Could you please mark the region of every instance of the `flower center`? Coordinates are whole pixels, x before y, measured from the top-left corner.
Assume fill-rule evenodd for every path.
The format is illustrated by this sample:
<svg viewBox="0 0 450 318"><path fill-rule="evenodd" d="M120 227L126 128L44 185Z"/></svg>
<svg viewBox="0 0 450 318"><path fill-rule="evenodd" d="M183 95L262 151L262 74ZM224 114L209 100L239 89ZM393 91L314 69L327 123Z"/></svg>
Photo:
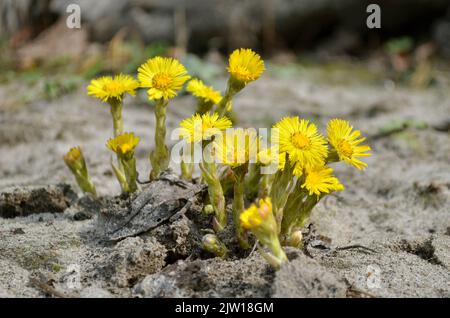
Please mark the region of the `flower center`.
<svg viewBox="0 0 450 318"><path fill-rule="evenodd" d="M124 144L120 146L121 152L124 154L128 153L132 148L130 144Z"/></svg>
<svg viewBox="0 0 450 318"><path fill-rule="evenodd" d="M117 82L114 81L106 84L105 83L104 90L110 94L115 95L119 95L123 93L123 88L121 84Z"/></svg>
<svg viewBox="0 0 450 318"><path fill-rule="evenodd" d="M172 84L173 82L173 78L166 73L160 73L153 76L152 83L153 87L157 88L158 89L165 90L169 88Z"/></svg>
<svg viewBox="0 0 450 318"><path fill-rule="evenodd" d="M343 155L347 157L351 157L353 154L353 149L350 143L345 140L342 140L339 146L340 150L340 151Z"/></svg>
<svg viewBox="0 0 450 318"><path fill-rule="evenodd" d="M241 67L236 67L232 72L234 76L238 79L242 81L248 81L252 79L251 73L247 68L240 66Z"/></svg>
<svg viewBox="0 0 450 318"><path fill-rule="evenodd" d="M309 171L307 178L307 182L311 185L316 185L320 183L321 181L321 177L319 173L312 171L310 173Z"/></svg>
<svg viewBox="0 0 450 318"><path fill-rule="evenodd" d="M296 133L292 136L291 140L293 144L296 148L301 149L309 148L311 144L310 140L308 137L301 133Z"/></svg>
<svg viewBox="0 0 450 318"><path fill-rule="evenodd" d="M207 133L205 132L209 129L212 129L213 128L211 124L203 122L202 123L202 132L205 133Z"/></svg>

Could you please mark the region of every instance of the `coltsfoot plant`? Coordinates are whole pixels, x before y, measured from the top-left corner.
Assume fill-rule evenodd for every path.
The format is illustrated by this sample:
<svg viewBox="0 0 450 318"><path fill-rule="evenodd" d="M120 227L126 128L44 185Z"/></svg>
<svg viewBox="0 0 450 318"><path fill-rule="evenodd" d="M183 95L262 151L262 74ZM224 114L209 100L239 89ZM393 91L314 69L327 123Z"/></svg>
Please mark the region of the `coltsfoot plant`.
<svg viewBox="0 0 450 318"><path fill-rule="evenodd" d="M333 119L328 122L325 136L320 132L315 124L297 116L283 118L268 131L234 127L228 115L232 110L233 98L252 82L260 78L265 70L264 62L259 55L249 49L238 49L229 56L227 87L223 95L217 90L198 79L191 79L185 67L174 58L156 57L149 60L138 69L138 81L127 75L121 75L93 80L88 88L88 94L98 98L110 105L113 120L114 134L106 146L117 155L117 165L111 164L124 193L138 192L135 151L140 139L132 133L124 133L122 114L122 102L125 94L135 95L137 87L146 88L149 100L153 102L156 120L154 129L155 147L150 153L151 170L150 179L154 180L168 167L171 160L180 164L182 178L191 181L197 165L201 173L201 181L208 186L208 196L203 204L206 217L211 217L212 230L208 229L201 243L203 249L219 257L227 257L230 253L228 248L220 239L222 231L229 226L229 220L233 222L236 240L243 249L249 249L254 239L261 254L274 268L278 268L288 260L282 246L302 247L302 230L308 223L314 207L326 196L334 192L344 190L344 186L334 174L332 166L341 162L361 170L365 169L368 165L360 159L370 155L370 150L359 130L354 130L350 123L342 119ZM197 98L197 110L195 114L181 121L178 130L171 135L179 138L179 143L170 150L166 143L166 109L171 99L175 98L186 82L188 92ZM64 158L82 190L95 195L96 190L87 172L87 168L80 148L74 148ZM228 201L228 187L232 192Z"/></svg>
<svg viewBox="0 0 450 318"><path fill-rule="evenodd" d="M107 146L110 150L116 153L119 159L120 165L123 169L119 169L112 164L113 169L116 176L119 181L124 192L132 193L138 190L137 181L136 160L134 156L134 151L139 142L140 139L132 133L124 133L108 141Z"/></svg>
<svg viewBox="0 0 450 318"><path fill-rule="evenodd" d="M166 133L166 110L169 100L177 96L177 92L182 88L184 84L190 77L185 68L178 60L172 58L156 57L149 60L138 68L138 78L143 88L148 88L148 99L156 102L155 111L156 124L155 129L155 149L151 152L150 157L152 168L150 175L150 179L154 179L158 177L160 173L168 168L169 164L169 150L165 143Z"/></svg>
<svg viewBox="0 0 450 318"><path fill-rule="evenodd" d="M95 186L90 177L84 157L82 151L80 147L75 147L70 149L68 153L63 157L64 161L75 177L76 181L80 188L84 193L89 193L95 196L97 195Z"/></svg>
<svg viewBox="0 0 450 318"><path fill-rule="evenodd" d="M124 133L123 114L123 100L126 93L135 96L136 90L139 86L139 82L129 75L120 74L113 77L107 76L92 80L87 89L89 96L93 96L110 105L110 110L113 122L113 135L116 139ZM117 155L117 166L111 161L112 168L118 180L123 192L129 193L138 190L135 187L129 188L125 180L126 173L125 168L123 165L123 157L121 160L119 153L115 151Z"/></svg>

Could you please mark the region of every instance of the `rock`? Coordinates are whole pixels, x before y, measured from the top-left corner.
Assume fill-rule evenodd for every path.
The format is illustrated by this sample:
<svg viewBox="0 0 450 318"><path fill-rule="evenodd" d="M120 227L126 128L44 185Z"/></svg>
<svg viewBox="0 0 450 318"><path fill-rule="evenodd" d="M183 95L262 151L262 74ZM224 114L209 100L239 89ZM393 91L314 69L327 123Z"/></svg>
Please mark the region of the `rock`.
<svg viewBox="0 0 450 318"><path fill-rule="evenodd" d="M446 19L448 20L441 20L437 22L436 23L433 29L433 38L434 40L437 44L439 48L441 53L446 57L449 58L450 56L450 19Z"/></svg>
<svg viewBox="0 0 450 318"><path fill-rule="evenodd" d="M432 246L434 250L434 255L439 263L446 267L449 271L450 269L450 237L446 235L440 235L438 236L432 240Z"/></svg>
<svg viewBox="0 0 450 318"><path fill-rule="evenodd" d="M135 297L143 297L147 298L152 297L269 297L271 292L271 285L274 275L274 271L259 254L256 253L248 258L233 261L227 260L222 260L217 258L205 260L198 260L191 262L179 261L172 265L167 266L164 270L158 273L145 277L142 281L135 285L132 292Z"/></svg>
<svg viewBox="0 0 450 318"><path fill-rule="evenodd" d="M0 298L13 298L14 296L8 293L6 289L5 291L5 289L0 287Z"/></svg>
<svg viewBox="0 0 450 318"><path fill-rule="evenodd" d="M80 292L79 297L82 298L112 298L113 296L110 292L100 287L96 286L90 286L85 288Z"/></svg>
<svg viewBox="0 0 450 318"><path fill-rule="evenodd" d="M50 212L48 213L59 213L64 212L77 197L69 185L63 184L56 185L51 185L43 187L32 187L12 188L1 193L0 194L0 217L8 218L21 217L33 214Z"/></svg>
<svg viewBox="0 0 450 318"><path fill-rule="evenodd" d="M273 286L274 290L273 297L286 298L315 298L324 297L329 298L342 297L346 297L346 286L343 280L329 270L322 266L316 261L301 254L295 259L283 266L276 274Z"/></svg>
<svg viewBox="0 0 450 318"><path fill-rule="evenodd" d="M80 0L53 0L51 4L51 10L61 15L65 15L68 4L75 4L80 6L81 10L82 20L89 22L95 22L107 16L120 16L124 9L128 5L129 1L127 0L104 0L100 1Z"/></svg>
<svg viewBox="0 0 450 318"><path fill-rule="evenodd" d="M157 242L156 239L150 239L146 241L138 237L131 238L128 238L118 243L107 259L105 266L103 266L102 270L106 276L111 276L111 280L113 284L122 287L130 286L147 275L152 274L162 269L165 264L166 252L165 247Z"/></svg>
<svg viewBox="0 0 450 318"><path fill-rule="evenodd" d="M450 273L448 269L437 263L433 254L429 238L419 238L415 239L395 241L387 240L384 244L369 245L376 253L356 249L352 249L334 252L322 251L314 256L319 264L345 278L353 292L360 296L385 297L450 297ZM445 248L442 253L449 253Z"/></svg>
<svg viewBox="0 0 450 318"><path fill-rule="evenodd" d="M154 41L164 41L172 38L174 33L174 21L173 17L170 13L157 11L148 13L140 7L135 7L129 11L130 23L133 29L137 31L145 42L150 43Z"/></svg>
<svg viewBox="0 0 450 318"><path fill-rule="evenodd" d="M165 173L157 180L151 183L128 204L126 208L112 206L108 209L103 209L104 211L99 218L99 228L104 228L106 238L110 240L117 240L136 235L146 232L157 227L177 214L182 214L188 211L197 195L201 194L205 189L204 185L195 184L180 180L178 176L170 173Z"/></svg>
<svg viewBox="0 0 450 318"><path fill-rule="evenodd" d="M61 20L43 32L35 39L18 49L17 54L21 67L28 68L33 66L37 63L44 61L48 62L49 59L68 58L76 60L80 58L82 54L86 49L88 36L87 30L83 29L71 29L67 27L65 19L61 19Z"/></svg>

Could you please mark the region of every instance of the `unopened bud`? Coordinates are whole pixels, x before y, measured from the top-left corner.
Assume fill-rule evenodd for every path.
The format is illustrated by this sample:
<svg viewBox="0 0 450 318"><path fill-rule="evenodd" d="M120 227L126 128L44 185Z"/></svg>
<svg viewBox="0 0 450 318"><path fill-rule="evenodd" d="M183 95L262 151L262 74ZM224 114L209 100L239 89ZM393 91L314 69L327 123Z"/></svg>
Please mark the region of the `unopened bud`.
<svg viewBox="0 0 450 318"><path fill-rule="evenodd" d="M205 205L203 209L203 212L207 215L213 214L214 212L214 207L210 204L206 205Z"/></svg>
<svg viewBox="0 0 450 318"><path fill-rule="evenodd" d="M228 251L228 250L225 245L221 242L217 236L213 234L206 234L205 236L204 234L202 241L202 245L203 249L219 257L225 257Z"/></svg>
<svg viewBox="0 0 450 318"><path fill-rule="evenodd" d="M95 186L91 180L89 175L84 157L80 147L73 147L63 158L66 164L69 168L75 177L78 184L82 191L86 193L90 193L96 197L96 191Z"/></svg>
<svg viewBox="0 0 450 318"><path fill-rule="evenodd" d="M288 240L287 244L290 246L299 248L300 247L302 246L302 240L303 238L301 230L294 230L289 237Z"/></svg>

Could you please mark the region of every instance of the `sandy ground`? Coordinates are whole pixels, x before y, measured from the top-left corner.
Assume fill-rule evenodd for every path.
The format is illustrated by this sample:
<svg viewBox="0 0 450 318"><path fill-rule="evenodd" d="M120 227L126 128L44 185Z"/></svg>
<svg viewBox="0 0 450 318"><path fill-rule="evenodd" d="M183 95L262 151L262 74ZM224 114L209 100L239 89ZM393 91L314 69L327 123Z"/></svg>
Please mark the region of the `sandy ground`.
<svg viewBox="0 0 450 318"><path fill-rule="evenodd" d="M450 103L448 87L440 86L425 90L415 90L384 85L369 85L355 81L352 85L318 84L313 77L299 75L280 78L268 75L247 88L234 102L242 126L268 127L284 115L298 115L313 119L324 129L327 120L336 117L348 119L367 135L374 154L368 159L369 167L364 173L342 165L336 170L347 189L322 201L313 212L312 226L303 233L307 239L305 251L289 250L290 263L277 272L273 271L256 252L245 258L215 259L198 250L198 240L202 229L194 224L201 218L201 204L194 205L189 212L150 232L115 243L105 242L98 236L100 203L77 198L70 188L57 185L64 182L78 191L61 157L72 146L81 144L100 195L119 194L119 187L109 168L110 153L104 146L112 131L108 107L86 97L82 90L50 102L36 101L22 107L12 107L4 101L18 92L19 82L0 87L0 96L4 100L0 113L0 189L3 208L0 218L0 296L11 297L77 296L86 297L172 297L212 296L249 297L450 297ZM147 157L151 146L154 121L151 108L142 96L125 102L125 129L133 131L143 139L137 151L139 172L144 180L150 170ZM169 131L195 110L195 101L190 97L180 97L170 105L168 112ZM10 197L28 199L5 212L4 201ZM33 199L42 198L42 205L29 203Z"/></svg>

